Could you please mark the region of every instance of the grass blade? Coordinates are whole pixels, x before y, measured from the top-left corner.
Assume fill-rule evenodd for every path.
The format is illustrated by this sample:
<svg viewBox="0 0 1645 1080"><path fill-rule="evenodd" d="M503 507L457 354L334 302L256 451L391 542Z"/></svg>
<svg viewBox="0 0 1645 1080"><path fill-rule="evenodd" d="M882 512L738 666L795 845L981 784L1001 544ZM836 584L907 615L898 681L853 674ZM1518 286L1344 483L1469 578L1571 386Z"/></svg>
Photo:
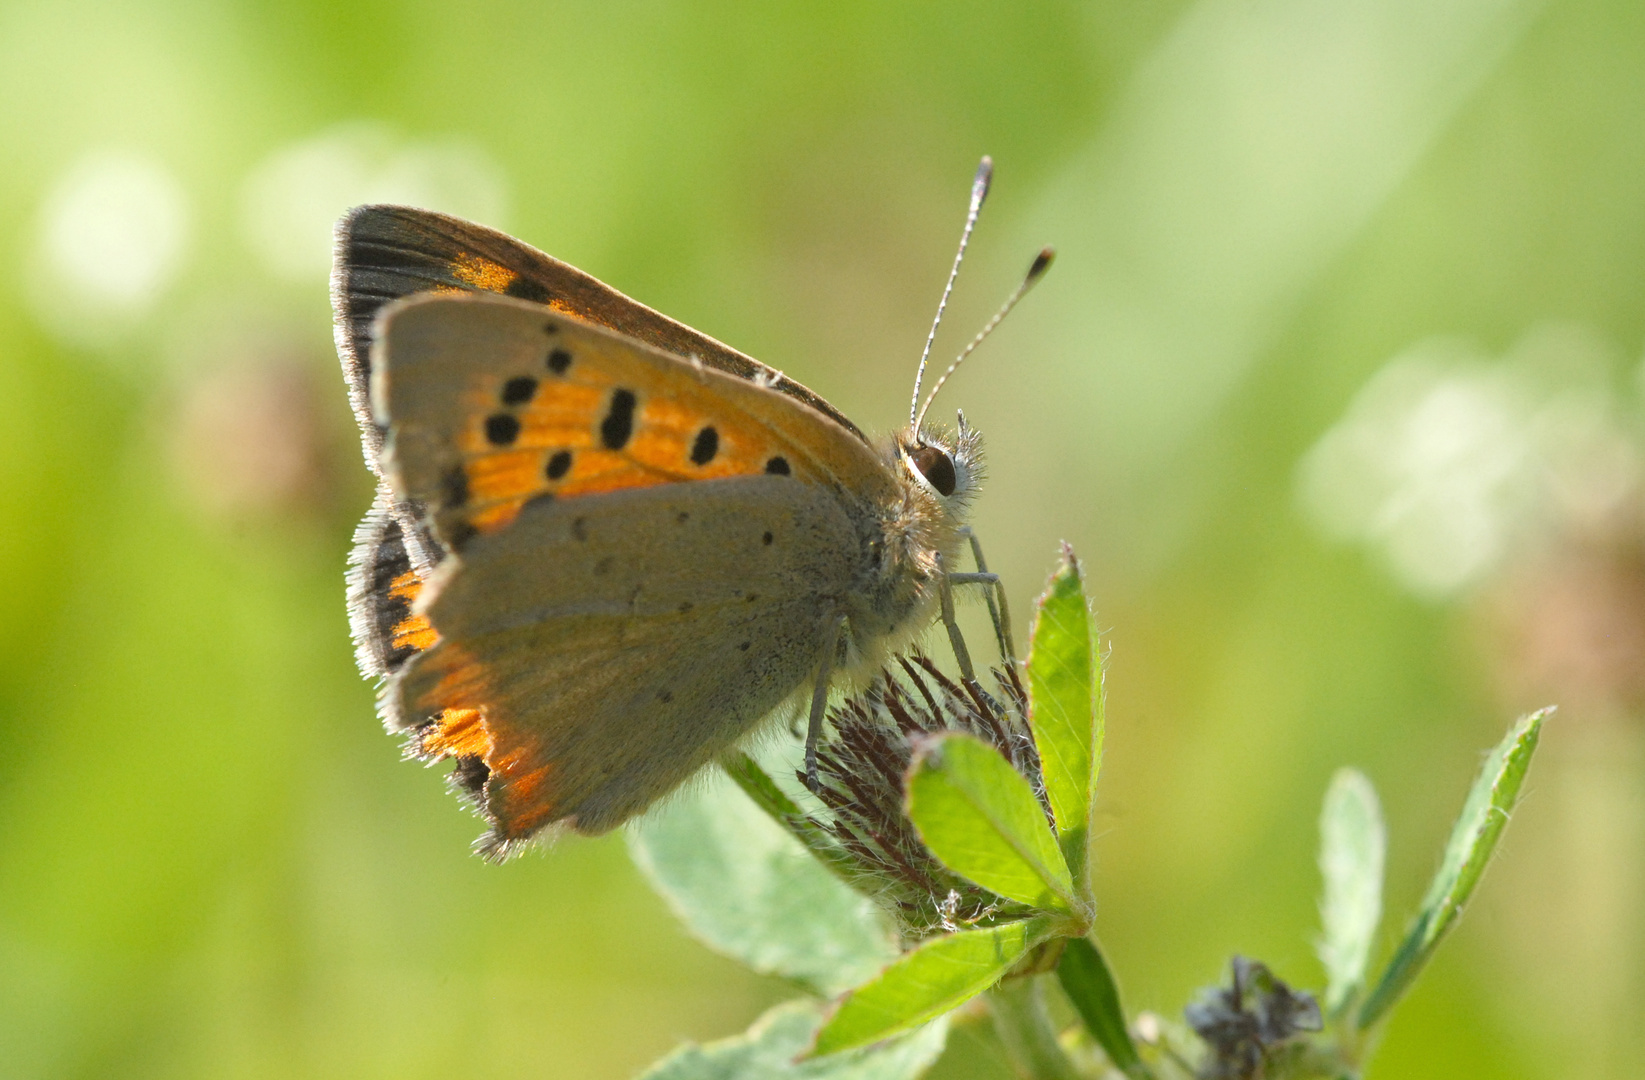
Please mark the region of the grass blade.
<svg viewBox="0 0 1645 1080"><path fill-rule="evenodd" d="M1409 932L1358 1015L1358 1026L1363 1030L1374 1026L1407 990L1458 917L1480 879L1515 804L1539 737L1542 722L1552 710L1547 708L1520 719L1488 757L1469 794L1450 837L1440 869L1433 880Z"/></svg>

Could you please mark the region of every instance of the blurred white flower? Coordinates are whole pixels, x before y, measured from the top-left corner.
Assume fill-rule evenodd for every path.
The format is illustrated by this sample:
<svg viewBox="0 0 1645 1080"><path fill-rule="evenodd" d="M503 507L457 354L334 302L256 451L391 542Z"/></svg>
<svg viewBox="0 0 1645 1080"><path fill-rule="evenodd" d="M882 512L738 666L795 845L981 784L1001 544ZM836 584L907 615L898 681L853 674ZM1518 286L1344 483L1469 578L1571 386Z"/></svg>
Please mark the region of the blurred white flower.
<svg viewBox="0 0 1645 1080"><path fill-rule="evenodd" d="M1394 359L1357 394L1346 413L1306 454L1299 466L1299 496L1307 512L1327 536L1372 547L1403 587L1431 600L1450 596L1483 579L1518 545L1550 527L1602 517L1633 491L1638 481L1639 451L1615 421L1615 403L1596 377L1602 370L1602 350L1589 335L1564 327L1542 327L1526 335L1505 359L1493 360L1465 343L1447 340L1426 341Z"/></svg>
<svg viewBox="0 0 1645 1080"><path fill-rule="evenodd" d="M253 170L243 187L242 222L247 242L269 272L292 281L323 282L330 266L333 224L349 208L367 202L401 203L446 212L501 228L507 211L507 185L501 168L479 147L465 140L403 140L385 125L362 122L338 126L278 149Z"/></svg>
<svg viewBox="0 0 1645 1080"><path fill-rule="evenodd" d="M162 164L148 157L125 151L99 150L83 156L54 183L40 207L36 239L41 273L28 276L31 304L45 326L58 336L80 343L104 343L120 335L151 310L179 270L189 239L189 205L183 189Z"/></svg>

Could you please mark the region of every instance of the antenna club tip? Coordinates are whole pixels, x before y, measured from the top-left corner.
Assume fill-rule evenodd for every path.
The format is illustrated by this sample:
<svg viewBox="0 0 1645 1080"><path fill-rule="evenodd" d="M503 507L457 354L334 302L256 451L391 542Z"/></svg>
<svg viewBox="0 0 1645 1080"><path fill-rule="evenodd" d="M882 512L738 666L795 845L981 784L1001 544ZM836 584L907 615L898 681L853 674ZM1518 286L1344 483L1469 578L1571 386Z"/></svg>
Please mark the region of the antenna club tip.
<svg viewBox="0 0 1645 1080"><path fill-rule="evenodd" d="M973 183L973 191L972 200L974 206L979 206L986 197L991 185L993 169L993 163L990 156L984 155L981 159Z"/></svg>
<svg viewBox="0 0 1645 1080"><path fill-rule="evenodd" d="M1050 267L1055 257L1055 249L1047 245L1036 256L1026 276L1026 282L1032 283L1038 280Z"/></svg>

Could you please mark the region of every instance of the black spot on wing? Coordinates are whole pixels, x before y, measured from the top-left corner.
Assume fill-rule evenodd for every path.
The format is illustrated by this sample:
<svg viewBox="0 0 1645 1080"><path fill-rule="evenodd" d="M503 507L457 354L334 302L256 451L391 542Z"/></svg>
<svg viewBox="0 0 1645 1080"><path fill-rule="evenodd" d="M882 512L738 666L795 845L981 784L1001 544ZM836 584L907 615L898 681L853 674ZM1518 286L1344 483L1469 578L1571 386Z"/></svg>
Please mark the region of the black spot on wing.
<svg viewBox="0 0 1645 1080"><path fill-rule="evenodd" d="M561 450L551 456L544 471L549 480L558 480L565 476L571 467L573 459L570 450Z"/></svg>
<svg viewBox="0 0 1645 1080"><path fill-rule="evenodd" d="M607 414L601 422L599 432L603 445L609 449L620 450L626 445L632 435L634 412L637 400L633 392L624 388L618 388L613 392Z"/></svg>
<svg viewBox="0 0 1645 1080"><path fill-rule="evenodd" d="M700 430L694 440L689 459L698 466L705 466L711 462L717 454L719 441L717 431L713 426L709 425Z"/></svg>
<svg viewBox="0 0 1645 1080"><path fill-rule="evenodd" d="M791 471L788 461L783 456L774 456L766 462L765 473L772 475L790 475Z"/></svg>
<svg viewBox="0 0 1645 1080"><path fill-rule="evenodd" d="M485 425L486 437L493 445L502 446L511 445L517 438L521 429L520 421L514 416L507 414L496 414L487 418Z"/></svg>
<svg viewBox="0 0 1645 1080"><path fill-rule="evenodd" d="M573 357L568 350L561 348L555 348L549 352L546 361L547 368L557 375L564 375L571 365ZM552 331L555 328L551 325L548 329Z"/></svg>
<svg viewBox="0 0 1645 1080"><path fill-rule="evenodd" d="M538 383L535 378L528 376L520 376L509 379L504 385L500 395L501 403L507 406L514 406L529 402L536 393Z"/></svg>

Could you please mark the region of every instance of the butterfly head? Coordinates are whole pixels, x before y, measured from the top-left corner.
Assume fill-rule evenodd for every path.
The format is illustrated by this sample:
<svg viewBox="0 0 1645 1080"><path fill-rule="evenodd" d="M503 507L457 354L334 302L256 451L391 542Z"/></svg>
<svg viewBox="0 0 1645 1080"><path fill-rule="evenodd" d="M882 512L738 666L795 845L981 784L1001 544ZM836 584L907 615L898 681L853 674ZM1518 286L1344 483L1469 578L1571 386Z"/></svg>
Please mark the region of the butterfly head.
<svg viewBox="0 0 1645 1080"><path fill-rule="evenodd" d="M982 481L981 438L960 414L956 428L933 424L906 427L894 436L885 459L893 475L898 493L894 501L880 509L880 534L876 539L880 583L872 589L863 626L921 627L930 621L917 613L933 614L939 595L938 584L945 567L955 566L968 523L969 503ZM889 648L905 643L908 637L888 633L882 643ZM869 666L884 662L884 649L870 660Z"/></svg>
<svg viewBox="0 0 1645 1080"><path fill-rule="evenodd" d="M964 413L959 413L957 427L951 431L942 425L930 424L904 430L897 438L896 449L900 467L908 474L913 490L935 500L937 506L957 516L977 490L983 475L981 439L977 431L966 423Z"/></svg>

